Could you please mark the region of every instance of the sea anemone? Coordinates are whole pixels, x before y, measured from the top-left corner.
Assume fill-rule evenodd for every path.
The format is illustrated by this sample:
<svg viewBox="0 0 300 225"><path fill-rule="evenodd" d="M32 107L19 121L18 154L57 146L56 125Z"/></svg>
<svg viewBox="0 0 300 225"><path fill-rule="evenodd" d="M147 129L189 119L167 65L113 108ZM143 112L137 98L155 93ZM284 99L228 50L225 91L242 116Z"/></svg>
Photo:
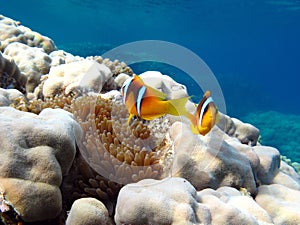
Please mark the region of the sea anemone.
<svg viewBox="0 0 300 225"><path fill-rule="evenodd" d="M95 96L91 95L77 98L72 102L71 109L76 119L79 123L83 131L83 139L77 142L79 146L81 153L84 158L95 171L108 179L117 183L125 184L135 182L147 178L159 178L162 172L163 167L159 162L160 158L163 153L159 150L164 143L164 137L167 131L166 126L162 127L165 123L151 121L147 123L140 121L134 121L130 126L126 123L128 116L126 108L118 99L105 99L100 96Z"/></svg>

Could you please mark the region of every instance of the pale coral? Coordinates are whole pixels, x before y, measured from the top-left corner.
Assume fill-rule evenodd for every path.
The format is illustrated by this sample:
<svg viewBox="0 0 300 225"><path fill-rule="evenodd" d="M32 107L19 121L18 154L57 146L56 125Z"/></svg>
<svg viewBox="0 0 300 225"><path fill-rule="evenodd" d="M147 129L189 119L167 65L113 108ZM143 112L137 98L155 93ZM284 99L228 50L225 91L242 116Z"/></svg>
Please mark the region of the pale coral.
<svg viewBox="0 0 300 225"><path fill-rule="evenodd" d="M1 141L0 145L0 191L3 195L6 201L20 216L25 221L33 221L49 219L53 219L61 213L62 207L61 193L59 187L61 185L63 176L67 175L71 167L75 154L75 135L81 135L81 131L79 125L75 122L70 113L59 109L47 109L41 112L38 116L34 114L18 111L10 107L0 107L0 121L1 125L0 136Z"/></svg>
<svg viewBox="0 0 300 225"><path fill-rule="evenodd" d="M83 199L76 200L73 204L67 219L66 221L66 225L83 225L81 224L90 225L113 225L113 223L109 217L108 212L103 203L93 198L81 198Z"/></svg>
<svg viewBox="0 0 300 225"><path fill-rule="evenodd" d="M80 60L82 61L77 61L66 64L62 64L51 68L46 80L45 81L43 86L42 91L44 97L52 97L56 95L68 95L72 93L78 93L92 91L96 92L100 92L105 83L111 78L112 74L109 68L92 60Z"/></svg>
<svg viewBox="0 0 300 225"><path fill-rule="evenodd" d="M3 88L12 87L17 89L24 93L26 92L25 89L27 78L24 74L21 73L18 67L12 58L4 55L0 52L0 87Z"/></svg>
<svg viewBox="0 0 300 225"><path fill-rule="evenodd" d="M28 28L21 25L20 26L20 22L12 20L12 19L5 17L2 15L0 15L0 39L1 43L0 50L3 51L6 47L8 45L13 42L20 42L32 47L38 47L44 49L45 53L49 53L56 49L56 47L54 43L51 39L36 32L35 32Z"/></svg>
<svg viewBox="0 0 300 225"><path fill-rule="evenodd" d="M33 92L35 88L40 82L41 76L47 74L49 71L51 62L51 58L45 52L43 49L35 47L30 47L22 43L15 42L10 44L6 47L4 51L4 55L6 55L12 58L22 73L23 73L27 76L26 91L29 92Z"/></svg>

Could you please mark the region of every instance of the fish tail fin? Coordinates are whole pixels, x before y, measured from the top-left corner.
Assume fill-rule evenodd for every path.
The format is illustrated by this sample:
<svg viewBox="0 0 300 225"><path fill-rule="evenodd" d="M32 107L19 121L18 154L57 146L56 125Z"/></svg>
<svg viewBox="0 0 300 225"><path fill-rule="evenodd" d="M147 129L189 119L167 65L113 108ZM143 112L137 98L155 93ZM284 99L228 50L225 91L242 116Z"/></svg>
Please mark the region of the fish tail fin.
<svg viewBox="0 0 300 225"><path fill-rule="evenodd" d="M176 116L184 116L189 117L189 113L190 114L187 110L185 106L187 102L190 98L190 96L181 98L178 99L174 99L168 100L169 105L167 112L169 114Z"/></svg>

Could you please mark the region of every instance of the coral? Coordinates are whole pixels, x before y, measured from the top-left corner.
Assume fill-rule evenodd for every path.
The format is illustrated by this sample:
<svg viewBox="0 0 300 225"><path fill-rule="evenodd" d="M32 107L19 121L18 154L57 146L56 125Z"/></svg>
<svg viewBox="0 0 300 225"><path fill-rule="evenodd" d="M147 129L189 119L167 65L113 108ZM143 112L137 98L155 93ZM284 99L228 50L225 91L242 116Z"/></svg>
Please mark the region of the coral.
<svg viewBox="0 0 300 225"><path fill-rule="evenodd" d="M148 71L139 75L143 80L148 85L166 94L168 99L176 99L188 96L186 87L184 85L180 84L175 81L170 77L166 75L162 75L160 72L156 71Z"/></svg>
<svg viewBox="0 0 300 225"><path fill-rule="evenodd" d="M118 60L111 61L110 59L106 58L104 59L100 56L96 56L92 57L87 57L86 59L94 60L95 61L106 66L110 69L112 73L112 77L108 79L104 86L103 87L102 91L105 92L106 92L120 88L125 80L126 79L122 79L124 76L124 74L132 76L133 74L133 72L130 67L127 66L126 63L122 62L118 62L120 61ZM122 80L123 80L123 82L119 82ZM121 76L121 77L118 76L122 75Z"/></svg>
<svg viewBox="0 0 300 225"><path fill-rule="evenodd" d="M70 108L73 97L71 96L56 95L56 96L48 98L43 99L38 99L28 100L25 96L21 96L14 99L14 101L9 105L12 107L17 109L21 111L34 113L35 114L39 114L43 109L50 108L56 109L57 108L63 109L69 112L71 112L71 108Z"/></svg>
<svg viewBox="0 0 300 225"><path fill-rule="evenodd" d="M197 202L197 193L193 186L187 181L181 178L166 178L166 179L159 181L151 179L146 179L133 184L129 184L122 188L119 194L116 208L115 221L117 225L126 224L147 224L151 225L176 224L210 224L210 214L207 208Z"/></svg>
<svg viewBox="0 0 300 225"><path fill-rule="evenodd" d="M209 189L205 189L197 193L201 203L208 207L211 215L211 224L221 225L224 224L259 224L264 225L269 224L269 225L273 224L272 218L268 214L267 212L254 201L254 199L244 194L233 188L224 186L217 189L218 190Z"/></svg>
<svg viewBox="0 0 300 225"><path fill-rule="evenodd" d="M83 199L76 200L73 204L67 219L66 224L67 225L79 225L84 224L93 225L97 225L101 224L106 225L113 225L113 223L109 217L108 212L104 205L99 201L93 198L81 198Z"/></svg>
<svg viewBox="0 0 300 225"><path fill-rule="evenodd" d="M57 109L45 109L38 115L19 111L9 107L0 107L0 121L1 125L0 136L1 141L0 146L0 192L5 200L5 204L9 205L23 220L28 222L55 218L61 213L62 207L62 198L59 186L61 185L63 176L67 175L71 167L75 154L75 135L81 135L81 131L79 126L73 119L71 114L63 110Z"/></svg>
<svg viewBox="0 0 300 225"><path fill-rule="evenodd" d="M113 77L118 75L122 73L128 74L129 75L133 75L133 72L131 68L127 66L125 62L120 62L120 61L116 59L117 60L111 61L110 59L106 58L104 59L100 56L91 56L86 58L86 59L93 60L99 63L99 64L103 64L105 65L112 71Z"/></svg>
<svg viewBox="0 0 300 225"><path fill-rule="evenodd" d="M232 118L220 112L219 111L220 118L220 122L216 125L227 134L232 137L234 137L238 139L241 143L253 146L257 145L258 140L260 136L260 133L258 129L252 125L248 123L244 123L236 118Z"/></svg>
<svg viewBox="0 0 300 225"><path fill-rule="evenodd" d="M263 185L258 188L258 193L255 199L258 204L267 211L272 218L275 224L300 224L300 191L295 190L291 189L279 184L274 184L270 185Z"/></svg>
<svg viewBox="0 0 300 225"><path fill-rule="evenodd" d="M281 161L279 171L273 178L271 182L273 184L280 184L292 189L300 191L300 176L294 169L294 168L283 161Z"/></svg>
<svg viewBox="0 0 300 225"><path fill-rule="evenodd" d="M19 91L15 89L6 89L0 88L0 106L9 106L11 104L17 104L18 99L23 98L24 98L24 95Z"/></svg>
<svg viewBox="0 0 300 225"><path fill-rule="evenodd" d="M78 93L85 92L89 91L100 92L105 83L111 78L112 74L109 68L92 60L80 60L82 61L77 61L66 64L59 65L51 68L42 88L42 92L44 97L52 97L56 95L68 95L72 93Z"/></svg>
<svg viewBox="0 0 300 225"><path fill-rule="evenodd" d="M7 56L4 56L0 51L0 87L3 88L11 87L15 88L19 90L23 93L25 93L25 88L27 80L27 77L23 74L22 74L12 58Z"/></svg>
<svg viewBox="0 0 300 225"><path fill-rule="evenodd" d="M35 88L40 82L41 76L49 72L51 62L51 58L45 53L43 49L35 47L30 47L21 43L15 42L10 44L5 48L4 55L10 56L13 59L20 70L23 73L27 76L26 91L29 92L33 92Z"/></svg>
<svg viewBox="0 0 300 225"><path fill-rule="evenodd" d="M77 56L73 56L73 55L62 50L58 50L51 52L49 55L50 58L51 56L51 66L57 66L63 64L67 64L72 62L79 61L83 60L84 58Z"/></svg>
<svg viewBox="0 0 300 225"><path fill-rule="evenodd" d="M51 39L31 30L28 28L23 26L18 22L3 16L4 15L0 15L0 39L1 43L0 50L3 51L7 46L8 45L13 42L19 42L27 45L33 47L38 47L44 49L45 53L49 53L56 49L56 47L54 43Z"/></svg>
<svg viewBox="0 0 300 225"><path fill-rule="evenodd" d="M219 113L219 122L217 124L218 127L223 131L230 136L234 136L234 134L236 130L236 128L233 121L229 116L224 114L220 112Z"/></svg>
<svg viewBox="0 0 300 225"><path fill-rule="evenodd" d="M173 160L170 171L171 175L182 177L188 180L198 191L209 187L215 189L222 186L231 186L239 189L239 188L244 187L253 195L256 191L255 168L257 168L257 161L254 154L252 162L247 157L249 150L243 153L238 150L230 143L225 139L230 138L216 126L206 136L196 135L192 134L189 127L185 124L180 122L175 122L170 129L170 139L173 149Z"/></svg>
<svg viewBox="0 0 300 225"><path fill-rule="evenodd" d="M116 202L117 196L122 185L109 180L96 173L85 161L79 153L75 159L72 166L70 174L65 178L62 186L62 190L65 201L67 208L71 206L74 201L78 199L88 197L92 197L97 199L104 203L108 210L109 215L113 215Z"/></svg>
<svg viewBox="0 0 300 225"><path fill-rule="evenodd" d="M259 162L259 167L257 175L257 179L259 180L260 184L270 184L274 177L279 171L280 163L280 154L278 150L274 148L265 146L254 146L253 148L256 154L258 155L260 163Z"/></svg>
<svg viewBox="0 0 300 225"><path fill-rule="evenodd" d="M241 141L241 143L250 145L251 146L255 146L257 143L260 133L258 129L252 125L248 123L244 123L239 120L235 118L231 118L236 128L235 133L232 135L237 138Z"/></svg>
<svg viewBox="0 0 300 225"><path fill-rule="evenodd" d="M151 179L142 180L134 184L129 184L123 187L120 192L116 209L115 220L116 224L147 224L151 225L170 224L213 224L217 225L228 224L273 224L272 219L265 210L258 205L251 197L243 195L236 189L229 187L222 187L216 190L211 189L207 189L197 192L193 186L186 180L181 178L166 178L159 181Z"/></svg>

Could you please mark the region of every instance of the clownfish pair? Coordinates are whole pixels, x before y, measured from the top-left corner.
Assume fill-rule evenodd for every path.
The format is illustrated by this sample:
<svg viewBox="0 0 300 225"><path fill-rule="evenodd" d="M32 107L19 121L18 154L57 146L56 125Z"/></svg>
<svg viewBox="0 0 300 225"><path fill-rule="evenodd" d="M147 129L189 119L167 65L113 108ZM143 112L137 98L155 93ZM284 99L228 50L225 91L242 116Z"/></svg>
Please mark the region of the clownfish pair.
<svg viewBox="0 0 300 225"><path fill-rule="evenodd" d="M176 116L184 116L190 119L191 123L191 129L194 134L200 134L204 135L207 134L217 121L217 117L218 111L210 95L210 92L208 91L204 94L203 98L200 102L194 115L188 112L185 106L190 96L178 99L174 99L168 100L165 94L145 84L139 76L135 76L125 81L123 85L121 90L123 98L124 103L129 112L128 123L129 124L133 116L146 120L151 120L168 114Z"/></svg>

